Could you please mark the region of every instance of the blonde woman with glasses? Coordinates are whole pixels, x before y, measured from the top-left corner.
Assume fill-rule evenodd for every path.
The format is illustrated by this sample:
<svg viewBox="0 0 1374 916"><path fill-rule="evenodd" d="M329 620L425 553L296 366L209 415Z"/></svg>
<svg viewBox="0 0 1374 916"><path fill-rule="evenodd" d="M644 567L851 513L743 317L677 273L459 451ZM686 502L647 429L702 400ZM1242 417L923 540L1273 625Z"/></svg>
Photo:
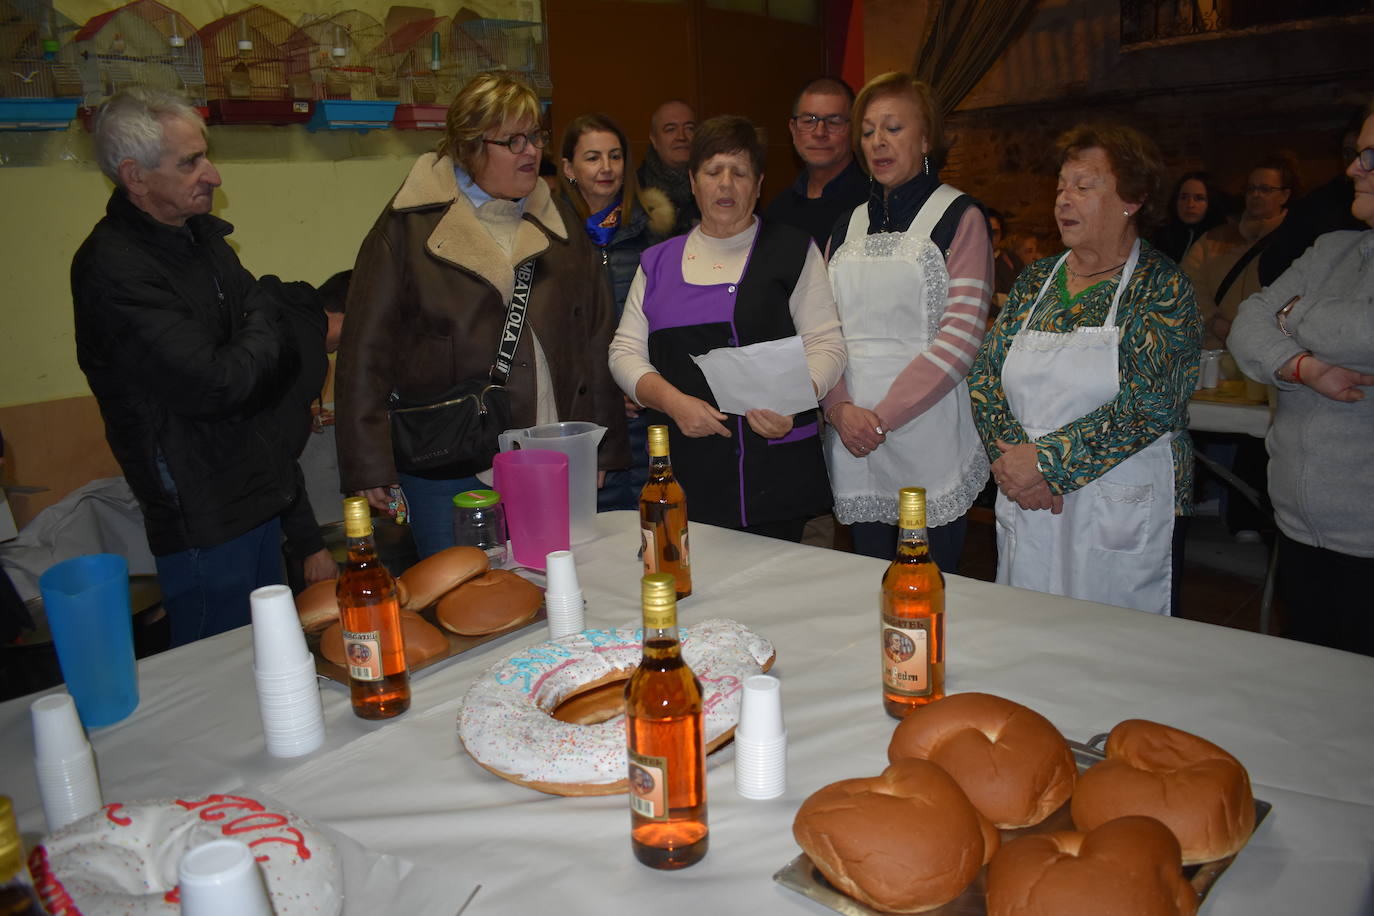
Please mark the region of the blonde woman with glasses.
<svg viewBox="0 0 1374 916"><path fill-rule="evenodd" d="M610 376L605 360L616 313L594 249L574 212L554 200L538 169L550 134L541 127L539 98L526 82L511 73L482 73L466 85L449 107L445 134L436 151L421 156L362 244L351 283L336 384L339 467L344 490L364 494L375 508L395 514L397 484L404 495L419 555L427 556L452 544L452 496L482 486L492 455L481 453L436 466L394 440L390 402L425 408L449 402L460 385L487 381L508 330L520 329L508 361L509 426L522 427L565 420L591 420L609 428L599 450L601 468L628 466L623 401Z"/></svg>

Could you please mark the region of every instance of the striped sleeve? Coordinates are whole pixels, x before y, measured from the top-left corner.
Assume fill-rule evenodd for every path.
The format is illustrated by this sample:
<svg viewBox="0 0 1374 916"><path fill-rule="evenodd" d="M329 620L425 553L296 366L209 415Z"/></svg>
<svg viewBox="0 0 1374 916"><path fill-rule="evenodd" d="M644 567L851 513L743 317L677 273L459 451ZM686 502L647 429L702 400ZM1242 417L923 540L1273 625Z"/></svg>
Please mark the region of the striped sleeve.
<svg viewBox="0 0 1374 916"><path fill-rule="evenodd" d="M993 254L984 216L978 207L969 207L961 219L950 248L946 266L950 278L945 310L940 321L940 328L932 344L897 375L886 394L873 409L890 429L897 429L929 409L965 378L982 342L987 326L994 276Z"/></svg>

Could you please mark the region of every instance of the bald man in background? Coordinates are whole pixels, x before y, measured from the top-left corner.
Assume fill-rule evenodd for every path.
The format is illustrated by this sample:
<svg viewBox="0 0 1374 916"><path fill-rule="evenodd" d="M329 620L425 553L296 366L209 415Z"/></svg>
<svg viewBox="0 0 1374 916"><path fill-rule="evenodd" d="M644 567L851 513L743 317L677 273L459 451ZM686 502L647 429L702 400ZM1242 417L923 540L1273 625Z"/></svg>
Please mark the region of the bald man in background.
<svg viewBox="0 0 1374 916"><path fill-rule="evenodd" d="M692 193L687 168L692 140L696 130L696 117L691 107L679 98L663 102L652 114L650 128L650 147L637 173L643 204L652 217L656 217L658 208L671 205L673 212L671 235L679 235L688 231L700 220L700 213Z"/></svg>

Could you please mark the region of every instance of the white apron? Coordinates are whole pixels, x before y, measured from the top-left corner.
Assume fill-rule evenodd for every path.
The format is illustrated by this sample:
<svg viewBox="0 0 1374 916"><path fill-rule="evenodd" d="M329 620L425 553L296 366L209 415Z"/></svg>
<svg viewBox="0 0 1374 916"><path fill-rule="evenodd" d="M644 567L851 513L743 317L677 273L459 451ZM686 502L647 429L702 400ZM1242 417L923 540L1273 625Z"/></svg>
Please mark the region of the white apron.
<svg viewBox="0 0 1374 916"><path fill-rule="evenodd" d="M854 404L872 408L886 395L895 377L934 342L946 304L949 278L942 253L930 238L931 230L962 192L943 184L928 199L906 232L868 234L868 204L860 204L852 213L845 242L831 258L828 268L848 353L845 381ZM927 411L896 430L887 431L885 443L868 456L855 458L845 447L833 427L827 431L826 455L838 522L897 522L897 491L904 486L924 486L927 491L927 525L933 527L953 522L966 513L988 478L988 461L973 422L967 383L963 380Z"/></svg>
<svg viewBox="0 0 1374 916"><path fill-rule="evenodd" d="M1162 614L1170 613L1171 560L1175 485L1170 433L1162 436L1082 488L1064 495L1064 511L1056 516L1047 510L1024 511L999 491L996 502L999 583ZM1119 388L1117 310L1139 258L1140 244L1137 240L1124 267L1110 310L1102 327L1081 327L1065 334L1028 329L1068 252L1056 263L1011 344L1002 369L1002 385L1011 411L1032 441L1112 401Z"/></svg>

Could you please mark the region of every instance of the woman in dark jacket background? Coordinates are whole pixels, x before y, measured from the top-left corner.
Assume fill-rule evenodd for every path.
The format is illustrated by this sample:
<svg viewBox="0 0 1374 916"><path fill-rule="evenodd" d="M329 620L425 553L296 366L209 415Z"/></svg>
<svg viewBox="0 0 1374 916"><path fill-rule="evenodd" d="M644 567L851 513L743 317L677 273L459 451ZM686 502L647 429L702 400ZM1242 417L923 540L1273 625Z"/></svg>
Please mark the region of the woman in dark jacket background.
<svg viewBox="0 0 1374 916"><path fill-rule="evenodd" d="M1234 202L1215 183L1210 174L1204 171L1190 171L1180 177L1169 200L1169 215L1165 226L1155 233L1152 244L1177 264L1181 264L1189 248L1208 230L1225 222L1228 214L1234 209Z"/></svg>
<svg viewBox="0 0 1374 916"><path fill-rule="evenodd" d="M560 184L564 201L577 213L588 236L599 252L602 265L613 294L618 321L643 251L667 237L673 225L660 216L656 226L640 203L629 145L623 130L606 115L591 113L574 118L563 136ZM625 406L629 430L631 463L628 469L609 471L598 495L598 511L636 508L641 490L647 478L647 424L638 406L626 397Z"/></svg>

